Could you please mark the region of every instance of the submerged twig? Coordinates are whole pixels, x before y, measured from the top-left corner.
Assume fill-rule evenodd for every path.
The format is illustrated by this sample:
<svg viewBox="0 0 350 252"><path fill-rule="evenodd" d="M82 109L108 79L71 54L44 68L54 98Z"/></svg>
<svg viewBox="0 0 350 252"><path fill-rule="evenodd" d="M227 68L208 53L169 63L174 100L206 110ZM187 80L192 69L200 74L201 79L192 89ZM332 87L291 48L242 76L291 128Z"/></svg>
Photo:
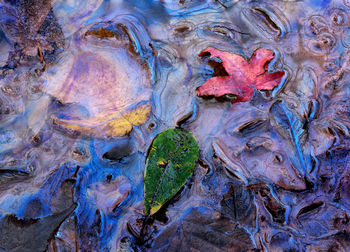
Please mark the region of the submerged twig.
<svg viewBox="0 0 350 252"><path fill-rule="evenodd" d="M39 42L38 45L38 49L37 47L39 57L40 59L40 63L43 63L44 61L43 53L41 49Z"/></svg>
<svg viewBox="0 0 350 252"><path fill-rule="evenodd" d="M218 2L222 7L227 8L227 6L223 4L220 0L215 0L215 2Z"/></svg>

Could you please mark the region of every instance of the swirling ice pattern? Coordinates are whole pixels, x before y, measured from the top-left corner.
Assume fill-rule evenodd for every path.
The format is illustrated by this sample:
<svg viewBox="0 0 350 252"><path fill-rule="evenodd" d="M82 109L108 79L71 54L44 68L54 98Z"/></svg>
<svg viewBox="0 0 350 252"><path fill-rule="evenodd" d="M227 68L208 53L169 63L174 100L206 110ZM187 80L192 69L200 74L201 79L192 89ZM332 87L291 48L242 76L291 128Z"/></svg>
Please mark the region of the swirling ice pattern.
<svg viewBox="0 0 350 252"><path fill-rule="evenodd" d="M171 1L163 0L136 1L110 0L67 1L59 0L43 4L38 0L27 1L0 1L0 192L1 237L0 251L34 251L37 247L51 251L78 251L185 250L244 251L253 249L272 251L346 251L349 246L350 177L348 164L350 115L349 95L350 33L350 2L346 0L264 1L242 0ZM201 155L190 182L154 219L142 244L139 238L143 213L143 171L148 148L156 135L170 127L182 127L192 132L200 143ZM250 102L236 103L206 99L196 97L196 88L213 76L223 74L220 59L209 62L198 54L208 46L247 57L260 47L273 50L276 58L269 64L269 71L285 71L282 83L272 91L256 91ZM18 234L18 225L29 229Z"/></svg>

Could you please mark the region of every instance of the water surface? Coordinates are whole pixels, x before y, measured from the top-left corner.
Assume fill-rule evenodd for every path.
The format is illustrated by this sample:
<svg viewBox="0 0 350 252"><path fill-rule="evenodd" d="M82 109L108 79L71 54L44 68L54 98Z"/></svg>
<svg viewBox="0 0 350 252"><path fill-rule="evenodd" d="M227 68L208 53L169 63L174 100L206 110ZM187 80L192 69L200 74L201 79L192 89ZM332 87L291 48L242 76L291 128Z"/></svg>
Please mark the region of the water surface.
<svg viewBox="0 0 350 252"><path fill-rule="evenodd" d="M180 1L164 0L152 1L94 0L78 1L2 0L0 4L0 179L1 251L201 251L347 251L350 246L349 227L349 126L350 2L346 0L265 1L233 0ZM148 224L145 233L140 237L143 215L143 178L146 155L154 137L161 132L172 127L180 127L191 131L200 145L200 157L193 175L185 186ZM273 49L275 57L268 67L269 72L283 71L285 75L279 86L270 91L255 90L251 101L234 103L227 99L206 99L196 96L196 89L211 77L223 74L220 58L208 63L208 57L199 57L200 52L208 47L241 55L248 59L257 48Z"/></svg>

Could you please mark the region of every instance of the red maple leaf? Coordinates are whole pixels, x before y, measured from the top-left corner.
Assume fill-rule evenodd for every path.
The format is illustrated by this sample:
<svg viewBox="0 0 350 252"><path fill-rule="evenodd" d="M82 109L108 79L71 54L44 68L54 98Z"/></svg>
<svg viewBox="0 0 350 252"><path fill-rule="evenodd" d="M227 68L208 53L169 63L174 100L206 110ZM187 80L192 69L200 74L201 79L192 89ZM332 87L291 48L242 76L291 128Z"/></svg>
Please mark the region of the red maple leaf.
<svg viewBox="0 0 350 252"><path fill-rule="evenodd" d="M254 89L263 90L270 90L279 85L284 74L284 72L280 71L272 73L268 72L268 64L274 57L274 51L261 48L254 52L249 60L247 60L241 56L236 54L222 51L209 47L201 52L198 56L204 56L210 54L210 60L214 57L221 59L224 68L229 75L230 76L218 76L210 78L197 89L197 96L210 96L221 97L228 94L236 96L236 99L232 102L243 102L250 101L254 93Z"/></svg>

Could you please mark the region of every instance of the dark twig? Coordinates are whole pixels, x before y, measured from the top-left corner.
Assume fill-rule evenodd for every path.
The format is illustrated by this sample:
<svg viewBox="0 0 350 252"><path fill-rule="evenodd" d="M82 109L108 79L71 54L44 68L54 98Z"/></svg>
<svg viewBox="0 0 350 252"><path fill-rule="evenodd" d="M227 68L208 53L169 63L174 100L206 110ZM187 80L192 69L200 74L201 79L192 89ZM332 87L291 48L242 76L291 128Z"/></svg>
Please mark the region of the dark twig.
<svg viewBox="0 0 350 252"><path fill-rule="evenodd" d="M215 0L215 2L217 2L223 7L226 9L227 9L227 6L223 4L220 0Z"/></svg>

